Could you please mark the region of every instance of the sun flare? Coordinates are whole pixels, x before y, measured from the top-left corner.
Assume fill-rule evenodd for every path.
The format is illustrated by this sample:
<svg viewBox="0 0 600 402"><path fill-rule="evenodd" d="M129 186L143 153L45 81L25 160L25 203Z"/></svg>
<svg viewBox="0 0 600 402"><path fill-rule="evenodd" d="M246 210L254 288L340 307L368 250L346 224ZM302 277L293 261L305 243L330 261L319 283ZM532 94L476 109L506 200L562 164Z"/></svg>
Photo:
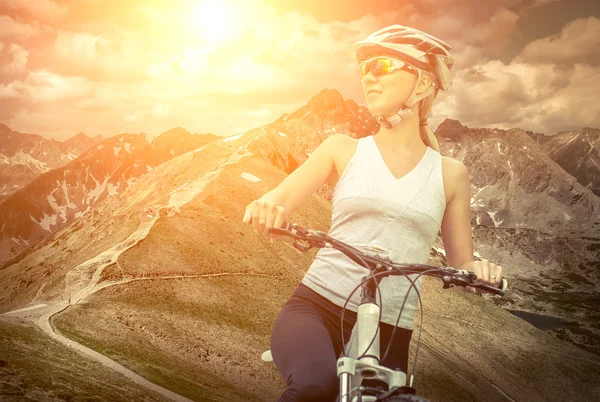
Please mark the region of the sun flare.
<svg viewBox="0 0 600 402"><path fill-rule="evenodd" d="M240 30L239 19L238 14L232 4L224 1L204 0L195 6L191 14L192 19L192 23L195 29L203 38L206 41L214 46L218 46L232 39L238 35Z"/></svg>

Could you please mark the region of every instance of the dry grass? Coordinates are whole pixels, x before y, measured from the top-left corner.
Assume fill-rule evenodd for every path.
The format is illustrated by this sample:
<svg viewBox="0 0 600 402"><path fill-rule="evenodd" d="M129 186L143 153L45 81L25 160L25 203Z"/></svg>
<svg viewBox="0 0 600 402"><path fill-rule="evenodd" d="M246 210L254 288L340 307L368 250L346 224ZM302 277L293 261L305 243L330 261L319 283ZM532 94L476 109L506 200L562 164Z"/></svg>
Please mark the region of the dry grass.
<svg viewBox="0 0 600 402"><path fill-rule="evenodd" d="M70 401L93 400L128 401L136 400L155 401L166 401L163 397L136 385L122 376L94 361L87 359L52 340L36 328L8 323L0 321L0 401L26 400L45 401Z"/></svg>

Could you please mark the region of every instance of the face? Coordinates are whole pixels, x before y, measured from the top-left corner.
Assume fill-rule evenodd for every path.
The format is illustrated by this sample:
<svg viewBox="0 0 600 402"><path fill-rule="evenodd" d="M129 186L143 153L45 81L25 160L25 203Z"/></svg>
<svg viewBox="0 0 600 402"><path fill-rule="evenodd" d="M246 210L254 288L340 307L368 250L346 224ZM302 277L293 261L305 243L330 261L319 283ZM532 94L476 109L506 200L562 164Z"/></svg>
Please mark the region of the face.
<svg viewBox="0 0 600 402"><path fill-rule="evenodd" d="M383 72L381 73L370 71L362 77L362 88L366 98L367 106L372 113L389 117L396 113L401 109L403 104L408 98L412 92L417 82L418 76L418 72L409 65L388 73ZM383 57L389 57L402 63L404 62L390 54L378 54L369 57L367 60L380 56ZM416 91L422 92L419 86Z"/></svg>

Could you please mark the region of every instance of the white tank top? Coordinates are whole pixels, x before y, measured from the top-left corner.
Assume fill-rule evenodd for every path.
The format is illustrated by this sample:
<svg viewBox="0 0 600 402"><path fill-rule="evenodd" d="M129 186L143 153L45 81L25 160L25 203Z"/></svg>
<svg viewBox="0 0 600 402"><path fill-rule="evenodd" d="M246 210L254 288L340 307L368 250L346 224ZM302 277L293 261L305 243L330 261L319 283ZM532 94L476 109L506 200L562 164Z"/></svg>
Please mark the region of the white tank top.
<svg viewBox="0 0 600 402"><path fill-rule="evenodd" d="M385 163L372 135L358 139L356 150L332 192L332 224L327 234L362 250L368 249L399 263L427 263L431 248L440 229L446 203L442 174L442 155L429 146L416 167L400 179L396 179ZM357 286L368 271L337 250L330 248L321 248L301 282L338 306L343 306L351 291ZM411 286L406 277L394 276L382 279L379 288L382 298L382 321L395 326L405 295ZM398 326L412 330L414 326L414 317L418 304L418 298L414 289L410 289ZM356 312L360 299L360 287L348 302L347 308ZM415 281L416 288L421 289L421 277ZM417 274L411 276L414 281Z"/></svg>

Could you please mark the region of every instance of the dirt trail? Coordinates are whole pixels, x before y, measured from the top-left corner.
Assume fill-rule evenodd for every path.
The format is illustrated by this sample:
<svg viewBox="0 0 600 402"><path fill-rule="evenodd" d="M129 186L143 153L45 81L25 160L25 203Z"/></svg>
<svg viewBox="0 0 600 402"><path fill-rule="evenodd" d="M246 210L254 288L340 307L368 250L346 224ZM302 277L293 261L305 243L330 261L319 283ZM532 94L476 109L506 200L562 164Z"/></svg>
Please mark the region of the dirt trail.
<svg viewBox="0 0 600 402"><path fill-rule="evenodd" d="M116 262L119 256L132 247L147 236L154 224L160 217L160 208L153 208L151 213L144 212L139 214L140 222L139 226L128 238L105 251L77 266L66 274L66 291L62 294L72 295L66 300L45 301L47 303L28 306L1 314L0 318L19 318L32 321L49 336L70 348L120 373L132 381L164 396L174 401L193 401L151 382L139 375L107 357L89 348L66 337L56 330L52 323L52 317L100 290L105 288L138 280L190 278L186 275L149 278L134 278L113 282L99 284L100 277L105 267ZM194 180L183 185L171 193L166 207L172 210L178 210L183 205L190 201L223 171L227 165L239 162L242 158L252 155L248 152L243 153L235 153L225 161L217 165L214 170L206 173ZM203 277L233 275L268 275L245 273L233 273L229 274L218 274L198 275L193 277Z"/></svg>

